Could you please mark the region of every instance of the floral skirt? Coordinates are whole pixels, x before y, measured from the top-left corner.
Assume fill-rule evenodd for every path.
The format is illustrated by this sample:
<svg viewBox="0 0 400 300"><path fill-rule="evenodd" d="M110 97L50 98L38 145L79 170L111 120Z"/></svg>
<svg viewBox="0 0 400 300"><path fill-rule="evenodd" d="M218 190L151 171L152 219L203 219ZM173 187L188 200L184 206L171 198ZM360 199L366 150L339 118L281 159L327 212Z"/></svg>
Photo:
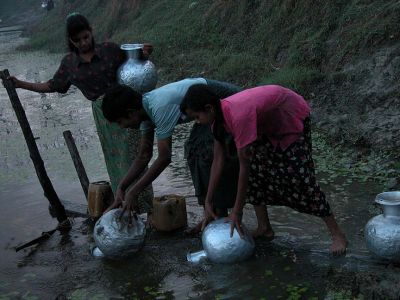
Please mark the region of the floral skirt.
<svg viewBox="0 0 400 300"><path fill-rule="evenodd" d="M310 119L308 117L304 122L304 127L303 136L300 138L284 151L279 148L275 149L271 142L265 137L257 140L250 145L251 153L254 153L251 160L247 194L247 202L254 205L271 205L286 206L294 209L300 212L321 217L331 216L332 212L325 196L316 180L315 173L314 164L311 153L312 151Z"/></svg>

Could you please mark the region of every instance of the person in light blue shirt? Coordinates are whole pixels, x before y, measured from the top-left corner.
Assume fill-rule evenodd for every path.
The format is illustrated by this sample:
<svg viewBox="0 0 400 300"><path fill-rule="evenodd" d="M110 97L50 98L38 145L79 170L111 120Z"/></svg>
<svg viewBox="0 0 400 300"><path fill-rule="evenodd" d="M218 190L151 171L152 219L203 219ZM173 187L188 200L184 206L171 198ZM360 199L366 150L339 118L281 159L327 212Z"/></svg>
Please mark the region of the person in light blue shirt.
<svg viewBox="0 0 400 300"><path fill-rule="evenodd" d="M142 100L143 109L145 110L150 120L143 121L140 125L140 130L143 132L154 130L157 140L167 139L173 135L173 132L176 125L190 121L187 117L180 112L180 105L190 86L198 84L207 84L206 80L202 78L189 78L191 79L186 79L166 85L144 94Z"/></svg>
<svg viewBox="0 0 400 300"><path fill-rule="evenodd" d="M140 128L141 138L138 156L118 186L114 203L109 207L107 211L122 205L124 200L123 208L127 210L135 210L138 194L147 186L152 183L171 162L172 146L172 137L175 127L179 124L191 121L180 111L180 106L190 86L202 84L222 99L241 91L239 87L228 83L201 78L189 78L168 84L142 95L126 86L116 86L105 94L102 106L103 113L106 119L117 124L122 128ZM213 156L213 138L210 127L195 123L185 146L185 152L199 204L204 206L204 200L206 195ZM227 208L232 207L236 194L236 185L239 167L236 155L228 155L219 189L214 198L214 208L222 216L226 215ZM154 137L157 138L158 157L149 168L145 171L153 154ZM189 230L190 233L198 233L201 229L201 222L194 228Z"/></svg>

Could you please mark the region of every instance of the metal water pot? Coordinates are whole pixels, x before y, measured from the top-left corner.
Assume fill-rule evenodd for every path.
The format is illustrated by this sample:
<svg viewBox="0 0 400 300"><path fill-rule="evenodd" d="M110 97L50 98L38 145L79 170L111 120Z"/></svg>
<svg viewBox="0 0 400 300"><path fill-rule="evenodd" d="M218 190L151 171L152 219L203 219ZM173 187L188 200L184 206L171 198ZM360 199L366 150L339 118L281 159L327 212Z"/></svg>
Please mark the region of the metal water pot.
<svg viewBox="0 0 400 300"><path fill-rule="evenodd" d="M187 260L196 264L206 258L215 263L233 263L245 260L252 256L255 246L254 241L250 233L243 224L242 227L244 234L244 238L242 239L235 228L232 238L230 236L230 229L231 225L230 222L225 222L225 218L222 218L209 223L203 232L202 237L202 242L204 250L192 253L188 253Z"/></svg>
<svg viewBox="0 0 400 300"><path fill-rule="evenodd" d="M132 224L129 224L128 214L126 211L120 220L119 220L122 209L113 209L102 216L96 223L94 229L93 236L98 249L95 249L94 254L96 256L102 256L98 253L104 254L104 256L116 259L120 259L131 256L140 250L144 243L146 232L144 223L140 217L132 218Z"/></svg>
<svg viewBox="0 0 400 300"><path fill-rule="evenodd" d="M367 246L369 250L379 257L398 262L400 262L400 191L394 191L392 192L386 192L378 194L375 200L375 202L380 204L383 208L383 214L374 217L366 224L364 233Z"/></svg>
<svg viewBox="0 0 400 300"><path fill-rule="evenodd" d="M157 82L158 78L156 69L154 65L150 60L146 59L142 59L143 48L143 44L122 44L121 49L125 51L127 59L119 68L117 73L118 83L129 86L136 91L143 94L152 90L156 87Z"/></svg>

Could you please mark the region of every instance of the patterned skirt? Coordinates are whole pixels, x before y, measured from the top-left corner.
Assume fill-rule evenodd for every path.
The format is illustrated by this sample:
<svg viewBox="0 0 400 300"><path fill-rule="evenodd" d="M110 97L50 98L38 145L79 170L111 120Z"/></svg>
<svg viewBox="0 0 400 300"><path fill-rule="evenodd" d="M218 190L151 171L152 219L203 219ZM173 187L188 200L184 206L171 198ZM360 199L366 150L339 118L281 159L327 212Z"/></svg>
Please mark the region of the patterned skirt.
<svg viewBox="0 0 400 300"><path fill-rule="evenodd" d="M321 217L331 216L332 212L325 196L316 180L314 164L312 157L312 151L310 119L308 117L304 122L304 127L303 136L300 138L284 151L279 148L275 149L271 142L265 137L254 142L250 145L251 153L253 153L250 165L250 170L247 194L247 202L254 205L271 205L286 206L294 209L300 212Z"/></svg>
<svg viewBox="0 0 400 300"><path fill-rule="evenodd" d="M101 107L103 97L101 97L92 103L92 109L97 130L103 152L107 170L109 175L112 189L115 194L118 185L120 181L125 175L138 153L140 138L140 134L139 130L131 129L122 129L115 123L110 123L103 115ZM140 213L152 211L153 192L151 184L139 195L138 204Z"/></svg>

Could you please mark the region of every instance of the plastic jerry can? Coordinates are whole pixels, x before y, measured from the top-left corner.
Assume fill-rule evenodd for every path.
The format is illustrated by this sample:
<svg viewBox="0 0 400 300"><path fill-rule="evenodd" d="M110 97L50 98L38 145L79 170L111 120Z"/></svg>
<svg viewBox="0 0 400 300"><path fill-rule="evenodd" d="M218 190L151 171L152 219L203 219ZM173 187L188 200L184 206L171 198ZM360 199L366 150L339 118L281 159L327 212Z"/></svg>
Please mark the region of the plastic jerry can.
<svg viewBox="0 0 400 300"><path fill-rule="evenodd" d="M186 202L184 196L174 195L165 195L160 197L155 197L153 201L153 208L152 221L153 225L157 230L164 231L170 231L187 226Z"/></svg>

